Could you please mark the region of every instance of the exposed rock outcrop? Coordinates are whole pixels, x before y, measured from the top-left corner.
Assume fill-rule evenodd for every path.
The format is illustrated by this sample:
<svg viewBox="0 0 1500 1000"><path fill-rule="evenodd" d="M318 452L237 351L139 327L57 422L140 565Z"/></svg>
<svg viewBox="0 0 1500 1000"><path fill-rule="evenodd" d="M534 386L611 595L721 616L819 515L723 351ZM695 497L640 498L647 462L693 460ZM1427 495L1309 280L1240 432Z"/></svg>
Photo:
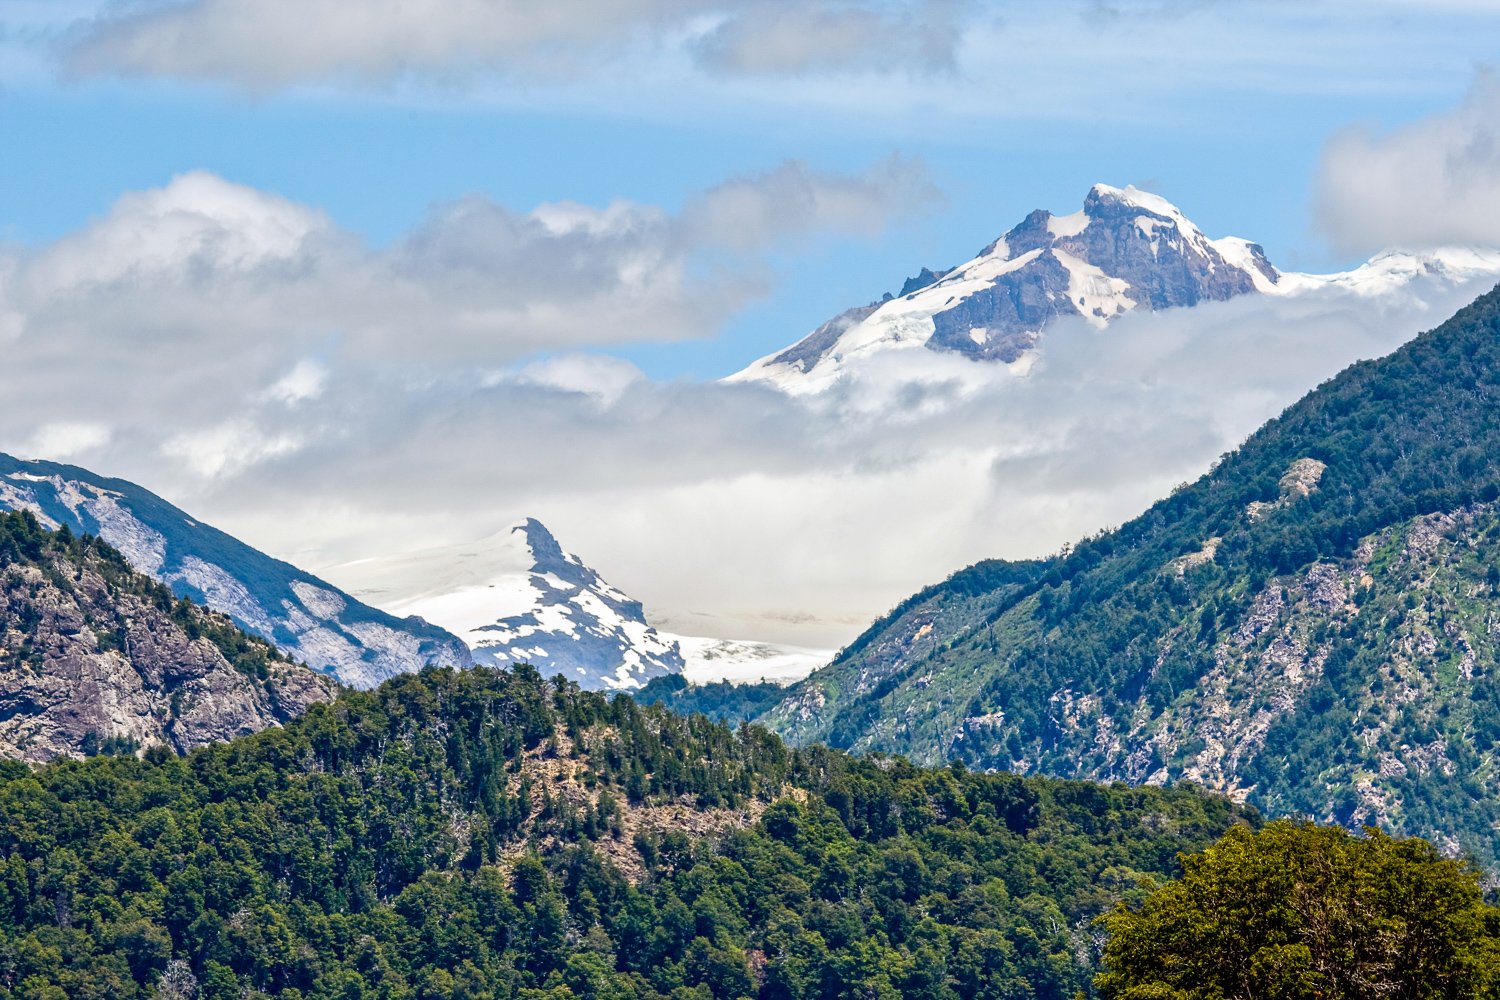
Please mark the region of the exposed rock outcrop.
<svg viewBox="0 0 1500 1000"><path fill-rule="evenodd" d="M269 727L299 715L311 704L332 697L335 684L313 670L286 660L269 644L239 632L227 617L172 597L165 588L129 570L122 555L96 539L46 532L30 514L0 514L0 755L35 762L99 752L133 751L163 745L179 752Z"/></svg>

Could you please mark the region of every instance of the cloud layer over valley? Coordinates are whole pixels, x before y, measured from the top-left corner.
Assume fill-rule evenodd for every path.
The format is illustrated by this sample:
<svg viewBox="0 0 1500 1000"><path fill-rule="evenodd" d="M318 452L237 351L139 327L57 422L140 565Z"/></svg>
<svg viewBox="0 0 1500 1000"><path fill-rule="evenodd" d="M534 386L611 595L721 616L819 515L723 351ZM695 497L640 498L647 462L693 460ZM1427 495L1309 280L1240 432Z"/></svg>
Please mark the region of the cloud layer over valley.
<svg viewBox="0 0 1500 1000"><path fill-rule="evenodd" d="M339 581L335 567L350 560L481 538L524 515L540 517L564 542L676 631L835 646L910 591L982 556L1034 556L1136 513L1349 361L1385 353L1484 289L1421 280L1378 298L1337 286L1124 317L1102 332L1081 323L1053 327L1029 376L922 350L892 352L820 395L794 399L761 385L649 380L628 363L591 352L614 343L708 335L769 279L765 254L780 244L829 232L871 233L934 196L919 163L892 159L861 175L825 175L792 163L702 192L676 213L638 204L550 205L519 213L477 198L441 207L389 246L371 246L310 207L201 173L125 197L91 225L41 247L11 247L0 254L0 324L9 368L28 372L0 397L1 450L77 463L139 482L251 543Z"/></svg>

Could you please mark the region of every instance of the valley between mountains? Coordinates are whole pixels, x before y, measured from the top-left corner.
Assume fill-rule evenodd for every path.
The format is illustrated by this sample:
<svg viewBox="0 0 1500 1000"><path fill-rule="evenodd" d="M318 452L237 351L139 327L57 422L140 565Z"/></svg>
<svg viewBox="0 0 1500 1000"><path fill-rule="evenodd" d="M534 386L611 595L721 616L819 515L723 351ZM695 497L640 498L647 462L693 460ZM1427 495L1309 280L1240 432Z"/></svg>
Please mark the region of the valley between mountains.
<svg viewBox="0 0 1500 1000"><path fill-rule="evenodd" d="M1453 887L1465 982L1490 982L1497 916L1481 896L1500 864L1500 287L1385 357L1351 364L1139 516L1038 559L979 561L911 595L836 652L672 634L530 517L476 543L393 552L311 574L212 528L138 485L47 460L0 457L0 861L0 998L616 999L1151 997L1118 986L1120 928L1239 850L1321 837L1319 851L1392 851ZM1246 241L1209 240L1170 205L1137 191L1099 186L1075 217L1036 213L966 266L932 273L735 377L805 399L913 347L960 356L990 378L1025 379L1054 322L1082 319L1105 329L1116 316L1344 281L1383 296L1486 274L1485 252L1379 259L1349 278L1282 274ZM1353 839L1280 818L1383 831Z"/></svg>
<svg viewBox="0 0 1500 1000"><path fill-rule="evenodd" d="M1358 363L1296 403L1205 474L1117 530L1101 532L1045 560L977 563L904 602L759 718L794 741L905 754L925 763L957 758L977 767L1151 783L1193 781L1266 810L1419 835L1494 863L1500 855L1500 801L1492 791L1500 713L1494 711L1500 555L1497 389L1500 379L1500 292L1496 290L1385 359Z"/></svg>
<svg viewBox="0 0 1500 1000"><path fill-rule="evenodd" d="M1058 0L0 0L0 1000L1500 1000L1500 0Z"/></svg>

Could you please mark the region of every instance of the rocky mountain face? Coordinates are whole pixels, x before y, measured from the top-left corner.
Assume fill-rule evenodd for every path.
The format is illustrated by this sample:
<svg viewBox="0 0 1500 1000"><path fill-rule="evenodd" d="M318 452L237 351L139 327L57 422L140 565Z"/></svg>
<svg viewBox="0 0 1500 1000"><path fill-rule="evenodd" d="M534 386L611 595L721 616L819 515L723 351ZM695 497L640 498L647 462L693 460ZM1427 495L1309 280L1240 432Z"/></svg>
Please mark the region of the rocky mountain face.
<svg viewBox="0 0 1500 1000"><path fill-rule="evenodd" d="M957 757L975 766L1150 784L1192 780L1276 814L1297 814L1421 835L1495 863L1500 850L1500 516L1500 296L1499 289L1383 360L1357 364L1288 409L1197 482L1180 488L1136 520L1041 561L980 563L908 599L760 719L797 741L907 754L922 762Z"/></svg>
<svg viewBox="0 0 1500 1000"><path fill-rule="evenodd" d="M166 588L132 571L122 555L98 539L48 532L29 511L0 514L0 756L40 762L56 758L166 746L180 752L263 729L299 716L311 703L331 699L336 687L326 677L286 659L267 643L240 633L226 616L174 598Z"/></svg>
<svg viewBox="0 0 1500 1000"><path fill-rule="evenodd" d="M1100 328L1130 311L1187 307L1253 293L1291 295L1332 284L1367 294L1381 294L1420 278L1465 280L1479 274L1500 275L1500 252L1455 248L1419 253L1387 252L1351 272L1328 275L1283 273L1274 268L1259 245L1237 237L1210 239L1173 204L1148 192L1099 184L1090 190L1080 211L1063 217L1038 209L968 262L942 272L926 269L905 282L899 293L841 313L795 344L752 364L728 380L765 382L796 392L825 389L852 365L894 350L919 348L1001 363L1023 372L1044 331L1059 320L1080 319Z"/></svg>
<svg viewBox="0 0 1500 1000"><path fill-rule="evenodd" d="M963 265L939 273L926 269L905 283L900 294L842 313L790 348L757 362L734 378L793 384L830 373L852 358L904 345L1008 363L1017 362L1034 346L1043 328L1064 317L1081 317L1097 325L1135 308L1159 309L1224 299L1275 286L1279 276L1257 245L1240 240L1211 241L1172 204L1147 192L1096 185L1088 194L1081 211L1064 217L1039 209Z"/></svg>
<svg viewBox="0 0 1500 1000"><path fill-rule="evenodd" d="M175 593L230 616L241 628L270 641L288 655L353 686L370 687L391 676L433 664L463 666L471 662L466 646L452 634L418 619L400 619L361 602L311 574L269 556L197 520L148 491L126 481L101 477L81 468L42 461L22 461L0 453L0 510L29 510L47 527L67 526L74 534L96 534L124 554L134 568L168 585Z"/></svg>
<svg viewBox="0 0 1500 1000"><path fill-rule="evenodd" d="M349 565L332 571L355 592L386 607L449 627L469 645L476 662L497 667L527 662L548 677L560 673L587 689L635 690L657 677L680 674L713 679L745 673L746 677L804 675L827 659L821 651L795 650L763 643L686 637L660 631L648 621L642 604L606 581L598 572L563 547L542 523L531 517L473 545L449 546Z"/></svg>

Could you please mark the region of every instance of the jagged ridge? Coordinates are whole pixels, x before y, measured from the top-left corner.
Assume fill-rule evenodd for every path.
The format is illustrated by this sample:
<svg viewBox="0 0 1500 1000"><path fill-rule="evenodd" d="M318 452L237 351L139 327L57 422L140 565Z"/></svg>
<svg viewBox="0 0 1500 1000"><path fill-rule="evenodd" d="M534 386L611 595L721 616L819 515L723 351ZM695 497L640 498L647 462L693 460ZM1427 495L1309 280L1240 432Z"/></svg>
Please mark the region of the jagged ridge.
<svg viewBox="0 0 1500 1000"><path fill-rule="evenodd" d="M1416 281L1458 282L1481 276L1500 275L1500 251L1450 246L1421 252L1386 251L1353 271L1324 275L1277 271L1258 244L1236 237L1210 239L1167 199L1130 187L1116 188L1100 184L1090 190L1080 211L1063 217L1038 209L968 262L942 272L926 269L904 283L901 292L840 314L791 347L768 356L729 377L728 381L764 381L791 392L815 392L830 386L853 367L894 350L919 348L1004 364L1017 373L1026 371L1045 330L1059 320L1080 318L1100 328L1126 312L1186 307L1252 293L1296 295L1332 288L1371 296L1389 294Z"/></svg>
<svg viewBox="0 0 1500 1000"><path fill-rule="evenodd" d="M681 636L661 631L649 622L641 602L623 593L577 556L566 550L539 520L528 518L492 536L469 545L452 545L363 561L332 570L356 592L388 607L450 628L468 643L477 662L500 667L527 661L548 676L560 674L588 689L636 690L656 678L690 671L720 676L762 668L773 675L795 671L799 678L828 659L821 651L795 649L762 643Z"/></svg>
<svg viewBox="0 0 1500 1000"><path fill-rule="evenodd" d="M900 346L914 346L1007 363L1018 361L1035 343L1040 332L1061 317L1081 317L1100 326L1125 311L1186 306L1274 287L1279 277L1258 245L1237 239L1211 241L1168 201L1134 188L1119 189L1100 184L1091 189L1081 211L1063 218L1039 209L968 262L943 272L926 269L904 283L900 293L840 314L794 346L759 361L735 377L796 384L818 371L826 376L847 359Z"/></svg>

